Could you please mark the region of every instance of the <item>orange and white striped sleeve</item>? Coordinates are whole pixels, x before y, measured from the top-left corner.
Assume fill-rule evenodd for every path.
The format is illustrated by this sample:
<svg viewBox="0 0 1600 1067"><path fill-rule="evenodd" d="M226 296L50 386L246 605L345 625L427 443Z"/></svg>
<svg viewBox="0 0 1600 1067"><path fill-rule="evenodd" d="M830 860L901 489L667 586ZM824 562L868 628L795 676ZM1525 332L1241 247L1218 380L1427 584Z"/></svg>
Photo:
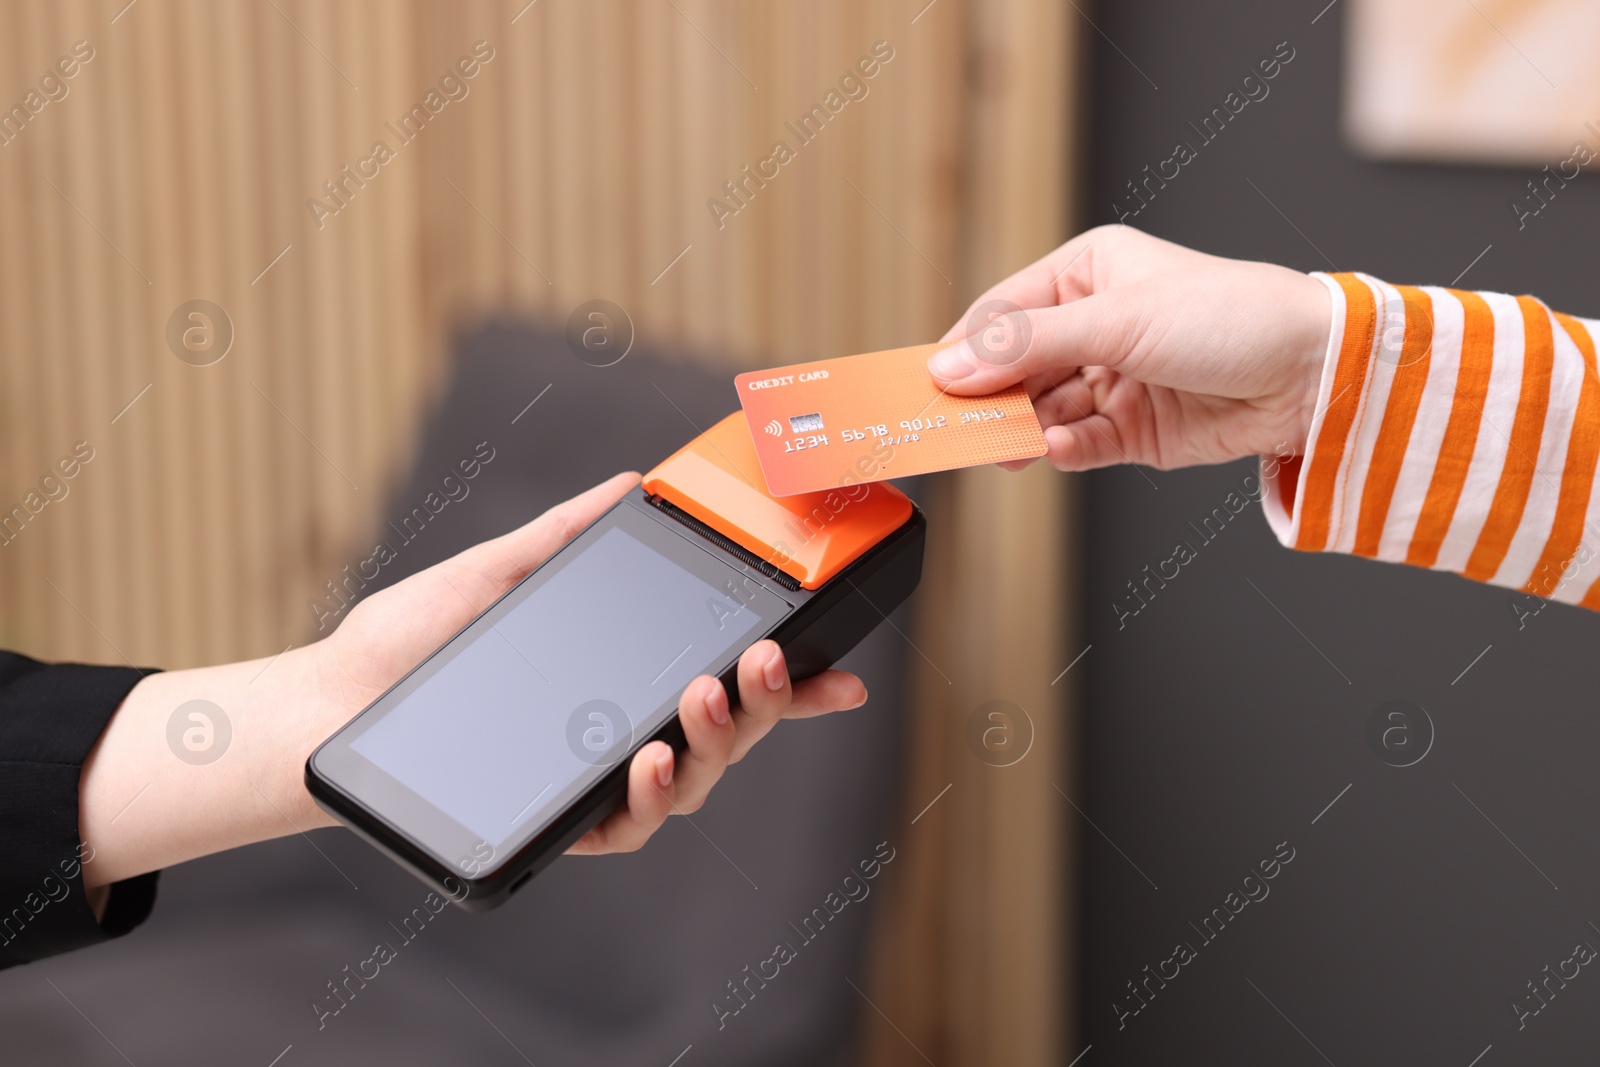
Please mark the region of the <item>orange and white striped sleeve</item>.
<svg viewBox="0 0 1600 1067"><path fill-rule="evenodd" d="M1287 461L1263 459L1264 504L1273 530L1285 545L1307 551L1337 551L1453 572L1559 601L1600 609L1600 494L1594 490L1600 447L1600 392L1595 343L1600 323L1557 313L1531 297L1427 287L1394 286L1362 274L1317 274L1332 293L1333 321L1316 407L1303 456Z"/></svg>

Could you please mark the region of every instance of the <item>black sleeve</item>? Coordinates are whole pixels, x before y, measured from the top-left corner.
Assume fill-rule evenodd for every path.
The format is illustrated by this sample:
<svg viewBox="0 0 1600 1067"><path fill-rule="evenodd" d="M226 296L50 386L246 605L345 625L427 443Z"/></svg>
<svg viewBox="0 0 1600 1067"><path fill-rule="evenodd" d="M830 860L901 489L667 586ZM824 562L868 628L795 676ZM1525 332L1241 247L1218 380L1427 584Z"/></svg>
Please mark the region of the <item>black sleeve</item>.
<svg viewBox="0 0 1600 1067"><path fill-rule="evenodd" d="M95 944L126 933L146 918L154 905L157 875L152 873L113 884L102 920L97 921L85 898L80 863L92 856L92 843L79 840L79 790L82 765L116 708L147 670L71 664L47 665L13 653L0 652L0 967L8 967Z"/></svg>

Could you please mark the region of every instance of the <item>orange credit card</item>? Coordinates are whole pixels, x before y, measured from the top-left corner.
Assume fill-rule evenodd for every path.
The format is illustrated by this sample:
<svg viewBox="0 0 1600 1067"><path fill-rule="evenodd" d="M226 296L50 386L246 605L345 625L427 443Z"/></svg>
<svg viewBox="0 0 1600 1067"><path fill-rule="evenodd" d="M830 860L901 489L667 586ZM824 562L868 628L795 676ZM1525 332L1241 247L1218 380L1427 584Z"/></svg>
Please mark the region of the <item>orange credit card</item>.
<svg viewBox="0 0 1600 1067"><path fill-rule="evenodd" d="M956 396L941 391L927 370L927 359L943 345L930 344L739 374L734 380L770 493L779 497L968 466L1040 457L1048 449L1029 396L1022 384L986 396Z"/></svg>

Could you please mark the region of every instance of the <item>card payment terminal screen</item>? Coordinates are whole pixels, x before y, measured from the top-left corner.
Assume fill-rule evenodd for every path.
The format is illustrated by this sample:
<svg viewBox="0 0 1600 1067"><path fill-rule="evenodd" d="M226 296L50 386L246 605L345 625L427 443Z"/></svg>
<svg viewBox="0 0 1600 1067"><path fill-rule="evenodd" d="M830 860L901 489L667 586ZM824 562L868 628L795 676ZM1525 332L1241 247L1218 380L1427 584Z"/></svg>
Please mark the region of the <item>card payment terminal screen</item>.
<svg viewBox="0 0 1600 1067"><path fill-rule="evenodd" d="M498 847L518 834L519 829L598 779L608 767L607 746L645 737L665 720L656 710L675 703L687 682L745 643L762 621L758 613L624 531L613 527L561 565L490 627L465 634L429 662L430 675L350 744L354 750L488 843Z"/></svg>

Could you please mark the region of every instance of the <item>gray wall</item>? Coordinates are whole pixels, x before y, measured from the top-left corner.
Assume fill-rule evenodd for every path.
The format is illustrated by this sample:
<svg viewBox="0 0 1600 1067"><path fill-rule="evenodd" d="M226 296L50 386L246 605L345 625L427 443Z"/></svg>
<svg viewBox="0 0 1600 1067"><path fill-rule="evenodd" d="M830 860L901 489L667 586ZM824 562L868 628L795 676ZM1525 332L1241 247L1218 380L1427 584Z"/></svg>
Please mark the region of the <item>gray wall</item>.
<svg viewBox="0 0 1600 1067"><path fill-rule="evenodd" d="M1586 967L1520 1029L1512 1005L1583 941L1600 949L1600 789L1593 768L1600 746L1593 677L1600 618L1552 605L1520 629L1511 593L1446 576L1353 559L1292 553L1277 546L1256 508L1242 513L1206 544L1191 529L1242 482L1249 464L1171 473L1122 469L1087 475L1088 562L1084 809L1085 953L1080 964L1088 1066L1180 1062L1302 1064L1557 1064L1582 1062L1600 1040L1600 967ZM1090 223L1114 221L1113 198L1178 139L1283 40L1297 50L1265 99L1253 104L1133 221L1150 232L1218 254L1271 260L1303 269L1362 269L1395 282L1448 284L1492 243L1460 285L1532 293L1573 314L1600 315L1591 241L1600 220L1600 185L1582 179L1519 233L1507 203L1534 171L1379 164L1357 159L1342 141L1339 110L1347 2L1311 23L1327 0L1207 2L1145 1L1098 5L1091 37L1093 67ZM1368 740L1369 719L1392 699L1425 708L1434 736L1412 710L1411 767L1390 766ZM1199 555L1121 630L1111 604L1182 539ZM1209 943L1194 928L1285 841L1295 857ZM1119 1020L1117 1005L1138 1007L1126 985L1161 965L1183 941L1195 954L1140 1012Z"/></svg>

